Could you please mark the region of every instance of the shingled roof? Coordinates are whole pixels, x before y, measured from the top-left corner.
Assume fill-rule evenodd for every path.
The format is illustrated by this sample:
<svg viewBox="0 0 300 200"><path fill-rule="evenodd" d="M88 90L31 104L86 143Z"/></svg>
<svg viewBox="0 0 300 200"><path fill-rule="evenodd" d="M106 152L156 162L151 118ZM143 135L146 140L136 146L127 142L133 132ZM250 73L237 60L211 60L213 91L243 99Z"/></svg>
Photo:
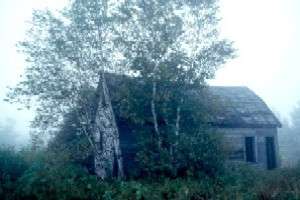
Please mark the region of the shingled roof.
<svg viewBox="0 0 300 200"><path fill-rule="evenodd" d="M246 87L235 87L215 86L211 86L207 88L207 94L209 98L210 104L213 104L214 111L210 118L210 123L214 126L223 127L227 127L252 128L260 128L281 127L281 123L279 121L261 98L248 88Z"/></svg>
<svg viewBox="0 0 300 200"><path fill-rule="evenodd" d="M188 90L186 91L191 97L196 99L199 103L199 106L206 107L205 112L209 113L208 114L208 122L213 126L219 127L240 128L272 128L281 127L281 123L279 121L263 100L257 95L253 91L246 87L234 86L236 87L218 86L209 86L202 89L204 90L194 89ZM128 76L112 74L107 74L108 78L108 82L112 82L111 85L120 85L122 81L126 81L131 80ZM131 79L133 80L137 81L137 84L141 84L141 80L137 78Z"/></svg>

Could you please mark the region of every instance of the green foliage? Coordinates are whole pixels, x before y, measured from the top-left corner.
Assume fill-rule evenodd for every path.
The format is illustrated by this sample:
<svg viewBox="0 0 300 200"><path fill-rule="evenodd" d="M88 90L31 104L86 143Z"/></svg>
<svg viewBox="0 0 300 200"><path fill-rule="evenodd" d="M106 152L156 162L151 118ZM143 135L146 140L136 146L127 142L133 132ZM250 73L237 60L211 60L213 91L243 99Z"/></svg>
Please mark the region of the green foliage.
<svg viewBox="0 0 300 200"><path fill-rule="evenodd" d="M243 199L248 200L299 199L300 195L300 167L292 169L280 169L273 171L268 171L256 169L245 164L227 164L224 172L213 177L203 174L196 177L187 177L183 178L175 177L171 178L159 177L146 178L134 180L120 181L116 180L110 181L99 181L95 176L91 175L83 168L79 165L74 164L66 159L64 155L46 151L34 152L26 150L16 152L9 149L0 150L1 162L5 158L6 164L1 163L0 168L1 173L11 174L9 175L15 179L2 178L0 184L0 199L7 200L52 200L56 199L69 200L82 200L86 199L101 200L121 200L125 199L142 200L190 200L213 199ZM30 164L30 168L21 166L26 166L26 163Z"/></svg>
<svg viewBox="0 0 300 200"><path fill-rule="evenodd" d="M31 169L27 171L21 179L19 179L19 183L16 192L16 196L20 199L35 199L39 200L46 199L54 199L52 200L61 199L65 200L70 199L90 199L93 197L100 200L97 196L101 196L101 192L104 193L103 188L97 187L98 182L96 177L90 175L85 171L77 166L71 165L70 164L64 165L48 165L43 163L41 164L35 164Z"/></svg>
<svg viewBox="0 0 300 200"><path fill-rule="evenodd" d="M200 181L196 179L173 179L161 178L160 180L154 179L120 182L122 181L105 182L99 181L96 177L91 175L84 169L78 165L72 164L60 151L60 154L44 151L35 153L26 151L23 151L23 160L30 160L31 166L26 171L19 175L18 179L13 182L5 180L5 184L10 186L9 191L6 187L4 192L2 188L3 195L0 199L28 199L32 200L53 199L61 199L65 200L74 199L120 199L159 199L194 199L213 194L211 187L213 183L212 179L207 178ZM11 167L13 167L13 163L10 163Z"/></svg>
<svg viewBox="0 0 300 200"><path fill-rule="evenodd" d="M135 171L134 170L134 175L138 177L148 177L157 178L163 176L171 177L176 175L176 170L177 169L173 168L172 157L170 156L170 152L165 148L161 148L163 149L158 148L157 143L154 138L150 139L145 138L144 143L140 143L139 148L135 159L137 163L137 167Z"/></svg>
<svg viewBox="0 0 300 200"><path fill-rule="evenodd" d="M222 188L222 196L226 197L229 199L256 199L256 188L259 184L263 182L264 176L266 172L266 171L255 169L243 163L229 163L225 165L225 172L222 176L218 177L218 180Z"/></svg>
<svg viewBox="0 0 300 200"><path fill-rule="evenodd" d="M82 104L81 93L83 89L89 88L94 92L99 78L99 72L116 72L126 74L135 74L148 83L152 83L154 78L158 81L168 80L182 85L195 83L204 85L205 80L213 77L217 68L233 57L234 51L230 42L219 37L217 27L219 20L217 16L217 1L205 0L197 2L191 1L162 1L158 0L140 1L74 0L64 10L56 12L47 11L35 11L26 39L19 44L19 48L25 55L28 65L22 79L16 87L11 89L8 98L10 102L21 102L28 106L33 102L36 109L36 117L33 124L37 129L37 133L43 132L50 133L61 125L59 120L67 113L77 108ZM157 110L161 110L174 118L174 105L166 108L164 100L167 88L158 88L158 95L157 104L162 106ZM182 96L173 90L167 94ZM152 112L147 112L148 116Z"/></svg>
<svg viewBox="0 0 300 200"><path fill-rule="evenodd" d="M199 177L198 173L199 174L204 173L208 175L213 177L222 173L223 171L223 167L225 156L224 151L222 147L222 137L216 133L212 131L206 130L202 130L204 131L196 134L188 135L182 135L179 140L178 145L176 160L181 169L187 169L188 174L194 177Z"/></svg>
<svg viewBox="0 0 300 200"><path fill-rule="evenodd" d="M35 136L39 136L41 132L49 134L54 132L55 138L50 147L52 151L60 152L74 163L84 164L91 155L89 143L93 146L105 147L109 140L95 141L95 119L100 100L101 86L100 75L109 72L128 75L135 75L136 80L144 82L144 86L134 91L130 89L117 86L117 94L113 94L111 98L117 113L116 118L124 118L128 122L143 128L145 124L151 125L147 131L149 135L156 131L157 143L164 143L162 149L149 153L150 171L162 171L176 175L182 168L184 173L193 175L199 170L209 174L217 171L218 165L214 155L209 148L217 147L209 142L209 136L193 136L199 133L200 113L207 113L199 109L196 113L192 112L197 105L190 106L188 99L192 94L185 92L193 86L204 86L206 80L214 76L216 69L234 56L234 50L231 42L219 37L218 30L217 1L205 0L197 2L191 1L154 0L142 1L74 0L65 9L54 13L48 10L34 12L32 22L25 40L19 44L19 48L25 55L28 66L21 82L8 93L9 102L19 102L29 106L32 100L35 104L36 116L33 123L33 127L37 128ZM91 100L82 95L88 89L92 95L96 97ZM71 124L67 121L62 120L67 114L71 115ZM179 129L183 138L174 138ZM197 152L192 152L198 145L203 147ZM33 137L36 144L40 143L39 137ZM188 146L184 140L197 143ZM86 138L77 128L85 130ZM108 127L100 120L99 126ZM100 154L101 150L94 150L95 155ZM187 139L190 134L193 140ZM115 76L113 81L119 82ZM56 129L62 129L57 134ZM183 120L177 120L180 116ZM108 118L113 119L114 115Z"/></svg>
<svg viewBox="0 0 300 200"><path fill-rule="evenodd" d="M262 182L258 186L256 190L257 194L257 197L261 199L292 199L290 200L299 199L300 197L300 166L295 167L297 168L285 168L278 170L265 174L263 182Z"/></svg>
<svg viewBox="0 0 300 200"><path fill-rule="evenodd" d="M207 175L213 177L222 173L224 169L224 161L225 155L221 143L221 136L203 129L203 132L195 134L183 135L179 136L179 138L170 138L164 142L169 142L168 146L170 147L159 149L156 144L155 138L143 137L145 138L138 141L141 141L137 155L136 160L138 164L137 168L141 171L138 172L144 177L146 176L153 177L159 177L163 176L170 177L200 177L203 175Z"/></svg>
<svg viewBox="0 0 300 200"><path fill-rule="evenodd" d="M71 162L75 164L78 164L87 168L90 169L93 162L91 161L93 154L91 149L90 144L87 140L87 138L82 131L79 124L80 123L76 116L77 116L74 111L69 114L64 116L64 123L51 139L47 147L48 151L61 156L60 157L64 156L65 161Z"/></svg>
<svg viewBox="0 0 300 200"><path fill-rule="evenodd" d="M176 180L168 179L163 179L157 183L157 181L147 182L141 182L131 181L126 183L122 183L117 191L118 193L115 194L115 199L131 199L142 200L140 199L149 200L168 200L175 199L179 200L196 199L206 199L214 196L214 186L212 181L205 180L185 179L174 179Z"/></svg>
<svg viewBox="0 0 300 200"><path fill-rule="evenodd" d="M185 86L169 81L160 81L158 87L159 91L157 97L157 114L162 143L162 149L158 145L158 138L153 127L153 121L150 108L151 90L151 83L139 78L131 79L127 77L122 80L118 79L121 83L117 93L112 84L112 93L114 109L117 117L123 120L136 139L131 142L138 147L136 159L137 164L134 169L130 169L131 176L138 176L158 177L162 176L171 177L177 177L196 176L203 174L207 174L214 176L222 172L223 168L224 155L221 143L222 139L221 135L217 135L212 128L207 125L206 120L208 110L212 107L205 104L205 88L194 85ZM176 111L178 106L181 108L179 126L178 136L176 136L176 119L177 115ZM124 162L128 162L125 157ZM192 93L196 91L196 94Z"/></svg>
<svg viewBox="0 0 300 200"><path fill-rule="evenodd" d="M216 1L206 0L191 3L191 1L175 1L167 0L163 1L157 0L150 0L146 1L125 1L126 3L121 5L120 14L125 19L121 27L127 31L122 31L122 40L126 46L124 54L128 61L132 70L147 79L168 80L187 84L196 82L202 84L205 80L213 77L217 68L233 56L234 51L230 42L219 37L217 28L219 20L217 16L218 9Z"/></svg>
<svg viewBox="0 0 300 200"><path fill-rule="evenodd" d="M8 147L3 147L5 148L0 148L0 180L2 180L2 178L9 176L10 179L15 180L21 176L26 169L27 168L27 164L23 158L21 157L20 153L16 151L12 148Z"/></svg>
<svg viewBox="0 0 300 200"><path fill-rule="evenodd" d="M14 189L16 180L21 177L28 166L26 162L19 152L15 151L13 148L5 147L1 147L0 150L0 199L11 199L11 194Z"/></svg>
<svg viewBox="0 0 300 200"><path fill-rule="evenodd" d="M221 198L230 199L248 199L250 200L255 199L264 200L295 199L299 199L300 195L300 167L294 168L285 168L279 169L272 171L267 171L250 167L244 164L237 164L229 167L224 175L218 178L222 186Z"/></svg>

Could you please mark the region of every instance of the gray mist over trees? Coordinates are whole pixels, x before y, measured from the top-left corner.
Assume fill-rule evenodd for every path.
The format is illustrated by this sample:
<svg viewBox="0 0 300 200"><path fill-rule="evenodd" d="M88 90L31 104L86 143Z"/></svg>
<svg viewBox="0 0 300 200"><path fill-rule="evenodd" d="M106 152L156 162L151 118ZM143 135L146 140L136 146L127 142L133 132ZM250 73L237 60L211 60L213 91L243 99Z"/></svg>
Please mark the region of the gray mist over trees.
<svg viewBox="0 0 300 200"><path fill-rule="evenodd" d="M220 3L220 15L223 19L220 24L221 34L235 41L235 47L239 49L237 58L230 62L222 69L218 70L216 78L212 83L220 85L245 85L249 87L265 100L267 104L286 117L288 116L297 101L300 97L297 93L299 89L298 83L298 69L299 63L297 58L297 54L300 45L298 36L300 28L300 21L298 10L299 4L299 0L292 0L288 2L281 0L266 0L262 2L258 0L243 2L236 2L229 0L222 0ZM50 10L60 9L68 2L64 0L46 0L42 1L30 0L25 1L11 0L4 0L0 2L1 20L2 28L0 32L1 38L1 70L0 97L4 98L7 86L15 85L23 71L25 64L23 54L17 53L15 45L18 41L23 40L24 34L31 17L32 9L50 8ZM19 126L25 127L24 134L28 134L28 123L32 117L31 112L21 111L17 111L16 106L1 102L0 106L1 112L5 113L3 117L14 118ZM253 16L251 10L256 10L256 15ZM270 4L272 4L272 9L268 9ZM272 45L275 40L277 41L276 45ZM259 32L255 30L263 30ZM256 48L259 44L260 48Z"/></svg>
<svg viewBox="0 0 300 200"><path fill-rule="evenodd" d="M282 162L283 166L293 167L300 163L300 156L299 158L300 152L300 104L298 104L298 105L293 111L291 115L290 121L283 119L282 120L283 127L280 129L279 134L279 142L282 159Z"/></svg>
<svg viewBox="0 0 300 200"><path fill-rule="evenodd" d="M7 118L0 121L0 146L13 146L18 149L22 148L23 146L28 145L28 137L26 137L27 135L23 133L24 129L22 128L17 127L15 120L10 118Z"/></svg>
<svg viewBox="0 0 300 200"><path fill-rule="evenodd" d="M291 133L295 131L290 130L295 128L291 127L290 126L292 120L293 122L293 118L292 117L287 119L282 119L283 124L283 128L281 130L279 135L280 139L279 141L282 146L283 144L283 148L282 151L284 155L282 155L284 161L283 162L284 165L286 159L284 158L288 155L287 154L286 152L290 152L294 151L291 149L297 149L296 146L298 145L290 145L292 144L296 142L297 142L297 135L290 136ZM19 130L19 129L16 131L17 130L9 131L14 133L12 135L16 135L16 132L18 132L17 137L16 137L18 141L22 141L21 143L28 140L28 129L24 130ZM2 140L5 141L16 141L15 137L13 137L14 139L3 138ZM4 118L2 121L2 127L8 126L10 125L6 125L6 121ZM6 134L2 134L2 136L5 135L5 136L8 135L10 136L11 134L5 133ZM122 58L117 56L120 60L121 62ZM227 4L224 6L229 6L228 3L224 2ZM295 161L289 161L292 162L297 162ZM24 137L23 134L26 134ZM295 148L293 147L291 146L295 146ZM9 121L8 124L10 124ZM289 91L288 89L287 92ZM285 150L288 149L290 150Z"/></svg>
<svg viewBox="0 0 300 200"><path fill-rule="evenodd" d="M80 123L80 132L86 136L94 154L94 168L97 175L102 178L111 177L113 172L113 167L117 164L118 176L123 176L122 158L120 149L119 132L111 98L105 75L109 73L117 73L142 79L151 89L148 94L151 111L144 116L150 114L156 136L158 149L163 149L164 135L162 129L171 130L175 127L173 134L179 137L180 127L181 110L184 103L183 92L186 85L204 86L207 79L213 78L217 68L233 56L234 51L231 46L231 42L219 38L217 26L219 21L217 14L218 8L215 1L127 1L121 2L88 0L90 1L77 0L72 2L62 12L36 11L33 15L32 26L25 41L20 43L20 47L27 57L27 61L29 65L26 69L24 79L9 95L10 102L18 102L29 106L33 104L36 109L36 116L33 122L36 132L33 137L35 147L39 145L39 138L44 134L53 135L62 123L64 115L74 110ZM166 93L164 82L169 82L177 86L174 90L170 90ZM88 90L92 91L94 97L87 100L83 92ZM163 118L167 126L162 128L160 122ZM169 152L176 146L170 146Z"/></svg>
<svg viewBox="0 0 300 200"><path fill-rule="evenodd" d="M236 51L232 42L220 33L219 0L69 0L64 8L56 11L50 9L34 10L25 39L19 42L17 48L26 59L26 69L15 86L10 87L5 101L34 111L35 116L31 124L31 142L23 148L14 120L6 119L0 127L0 199L8 200L17 199L54 199L77 200L138 199L152 200L179 199L298 199L300 184L300 166L296 165L299 153L300 106L293 112L289 127L285 121L279 137L283 165L294 168L279 168L278 149L278 128L282 126L262 99L247 87L212 87L208 84L222 66L236 58Z"/></svg>
<svg viewBox="0 0 300 200"><path fill-rule="evenodd" d="M16 132L15 125L15 121L12 119L6 119L5 121L1 122L0 127L0 145L13 145L17 144L17 136L18 136Z"/></svg>

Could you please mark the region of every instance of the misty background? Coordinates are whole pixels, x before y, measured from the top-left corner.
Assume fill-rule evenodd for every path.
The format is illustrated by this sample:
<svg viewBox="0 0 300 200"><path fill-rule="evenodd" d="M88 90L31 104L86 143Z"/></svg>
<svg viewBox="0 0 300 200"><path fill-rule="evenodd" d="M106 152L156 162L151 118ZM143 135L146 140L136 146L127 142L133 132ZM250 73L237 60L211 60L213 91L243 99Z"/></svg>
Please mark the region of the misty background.
<svg viewBox="0 0 300 200"><path fill-rule="evenodd" d="M296 140L286 133L297 134L285 125L293 121L291 115L296 107L300 99L300 75L300 61L298 58L298 52L300 52L300 13L298 12L300 7L300 1L296 0L251 0L244 1L220 0L221 34L225 37L235 42L234 47L238 50L236 58L229 62L217 72L215 80L208 81L213 85L230 85L235 86L240 85L249 87L263 99L279 118L284 125L279 136L280 141L285 150L290 145L294 146L297 144L291 144L291 139ZM33 112L29 110L19 110L18 105L11 105L3 101L5 97L8 86L13 87L20 79L26 64L22 55L17 52L16 43L24 38L28 21L30 20L33 9L41 9L45 8L56 9L60 9L66 4L67 0L28 0L24 1L16 0L0 0L0 71L0 95L1 99L0 104L0 144L11 143L18 145L23 144L29 141L30 121L33 116Z"/></svg>

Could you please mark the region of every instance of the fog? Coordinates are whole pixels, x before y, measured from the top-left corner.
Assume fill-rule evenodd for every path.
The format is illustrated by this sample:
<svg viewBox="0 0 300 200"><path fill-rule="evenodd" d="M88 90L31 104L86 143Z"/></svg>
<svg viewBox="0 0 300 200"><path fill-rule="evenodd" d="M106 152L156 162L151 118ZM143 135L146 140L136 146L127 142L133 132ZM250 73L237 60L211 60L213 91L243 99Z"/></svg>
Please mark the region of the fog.
<svg viewBox="0 0 300 200"><path fill-rule="evenodd" d="M13 121L14 127L11 128L12 132L4 134L7 136L18 138L18 144L25 143L29 140L30 122L33 117L33 111L24 109L20 110L23 106L19 105L12 105L2 100L5 98L8 88L15 86L20 79L20 77L26 65L23 56L17 51L16 44L24 38L33 9L42 9L46 8L55 9L59 9L64 5L64 1L60 0L47 0L49 1L31 0L22 1L14 0L0 0L0 23L1 27L0 32L0 71L1 69L0 78L0 112L2 113L0 117L0 130L5 129L5 125L7 121ZM0 131L0 141L4 133Z"/></svg>
<svg viewBox="0 0 300 200"><path fill-rule="evenodd" d="M221 6L223 20L222 23L222 32L226 37L235 41L235 45L238 50L238 57L230 62L222 69L218 71L216 80L212 82L221 85L244 85L249 87L265 100L268 105L276 112L278 112L286 118L294 107L297 102L300 98L299 71L300 62L297 56L300 49L300 13L299 15L300 2L296 0L267 0L261 1L257 0L249 1L237 1L223 0Z"/></svg>
<svg viewBox="0 0 300 200"><path fill-rule="evenodd" d="M254 0L242 1L222 0L220 5L221 11L220 16L223 18L220 29L223 36L235 42L234 46L238 49L236 58L231 61L224 66L217 72L215 80L208 82L213 85L241 85L249 87L253 90L277 113L284 118L288 118L290 113L296 105L300 98L300 80L299 76L300 72L299 67L300 61L297 56L300 51L300 15L298 11L300 4L299 0ZM7 120L14 121L14 125L12 133L14 137L18 137L20 142L28 140L29 127L29 123L33 115L32 111L25 110L19 111L17 105L11 105L2 101L7 91L7 86L13 86L20 80L19 78L26 66L22 55L18 53L15 44L23 38L26 30L26 21L30 20L32 10L48 7L52 9L58 9L62 7L66 1L58 0L28 0L24 1L12 0L1 0L0 3L0 56L0 95L1 99L0 108L0 126L3 126Z"/></svg>

